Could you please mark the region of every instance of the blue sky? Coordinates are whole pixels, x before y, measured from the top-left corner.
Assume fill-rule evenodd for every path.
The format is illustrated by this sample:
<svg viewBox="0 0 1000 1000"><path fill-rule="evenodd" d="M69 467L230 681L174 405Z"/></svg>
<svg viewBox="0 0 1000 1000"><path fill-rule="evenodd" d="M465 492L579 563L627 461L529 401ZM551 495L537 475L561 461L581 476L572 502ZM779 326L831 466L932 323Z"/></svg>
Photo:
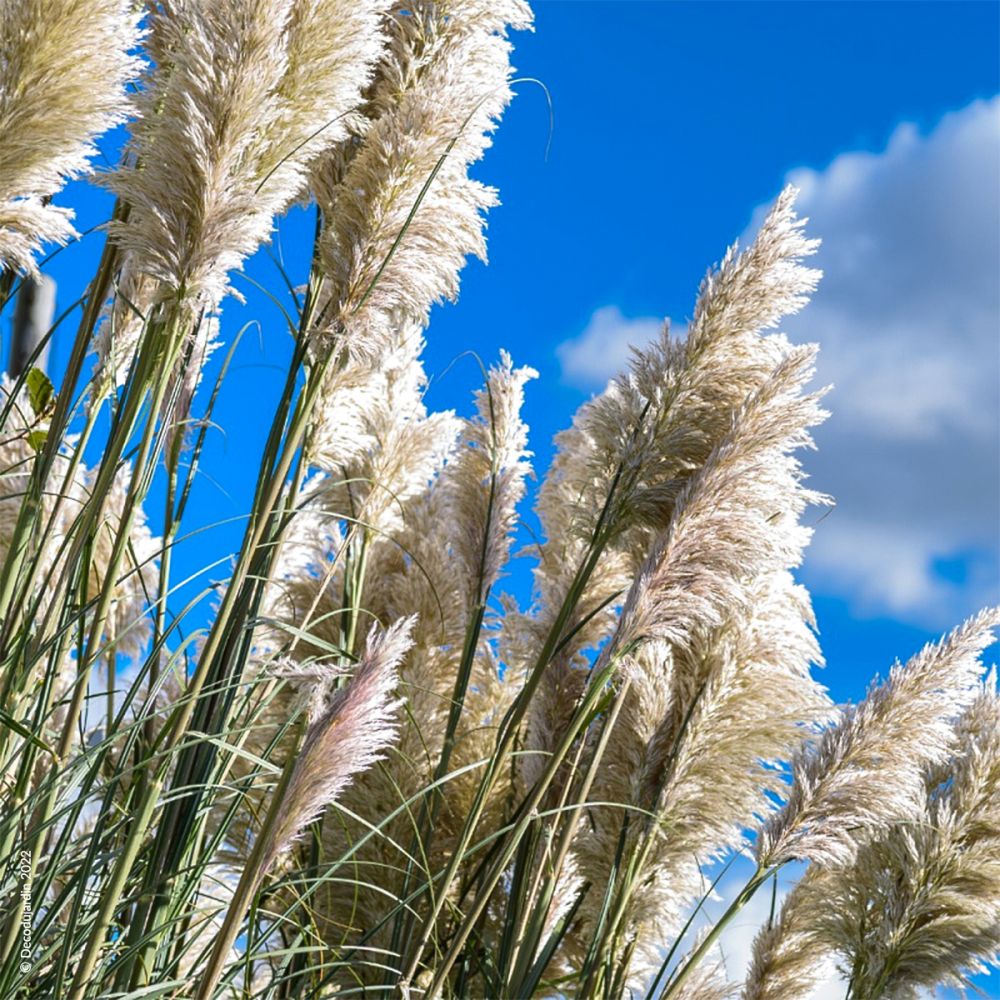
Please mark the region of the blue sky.
<svg viewBox="0 0 1000 1000"><path fill-rule="evenodd" d="M528 87L511 110L483 173L500 185L504 204L491 221L491 267L469 270L460 307L436 318L429 345L432 371L459 340L484 353L501 342L543 374L529 390L527 413L541 467L548 456L547 441L582 395L567 379L552 346L580 337L597 309L613 307L626 317L688 317L703 269L750 226L756 208L774 197L789 172L803 167L823 171L840 155L858 150L881 153L901 122L913 122L921 133L931 133L945 115L998 92L996 7L983 4L654 4L551 3L538 5L537 33L520 41L515 60L521 73L543 79L553 96L555 122L549 159L543 159L547 122L542 95ZM948 624L947 615L878 599L861 599L866 580L826 573L812 580L828 660L827 681L838 697L856 697L868 677ZM989 203L978 210L993 234L982 272L993 275L991 289L980 289L989 325L975 343L975 363L997 373L996 236L997 132L984 135L988 163L977 193ZM972 549L977 572L996 580L996 534L986 529L943 568L961 577ZM926 172L928 185L910 192L917 203L942 201L958 179ZM996 524L997 474L987 466L976 469L991 517ZM989 587L968 588L979 592L952 596L950 612L964 615ZM797 339L820 339L807 310L793 326ZM844 420L834 391L829 432ZM968 512L954 503L942 515L965 521ZM834 493L842 476L829 475L817 485ZM820 534L839 523L840 508L819 525ZM941 286L939 318L947 318L948 289ZM893 497L862 498L892 510ZM986 418L997 427L996 395ZM944 325L936 332L946 344L953 331ZM906 292L905 272L892 291ZM981 566L979 545L993 553ZM858 342L871 332L857 329Z"/></svg>
<svg viewBox="0 0 1000 1000"><path fill-rule="evenodd" d="M904 121L930 134L945 115L998 92L997 7L985 4L539 3L536 34L518 40L515 62L520 73L542 79L553 96L554 126L548 160L544 156L548 125L544 97L535 87L522 87L481 173L499 186L504 204L490 220L490 268L469 268L460 305L435 317L428 350L430 371L440 370L461 343L489 356L502 344L543 375L528 388L527 415L540 468L547 462L551 437L583 395L565 372L553 347L582 336L595 312L608 306L631 318L672 316L679 323L690 315L698 282L707 266L750 226L756 209L776 195L790 171L806 167L822 173L840 155L859 150L880 154ZM854 574L810 572L829 666L825 677L837 697L857 697L869 675L908 653L955 615L971 612L989 586L953 595L945 612L879 598L877 586ZM977 209L993 236L982 268L993 288L980 288L988 325L974 340L972 360L998 380L996 277L998 134L995 113L982 139L987 165L975 194L988 202ZM987 528L942 558L943 569L962 576L969 556L996 591L996 533ZM898 214L946 199L960 178L924 170ZM980 491L996 524L997 472L981 464L959 488ZM872 329L837 330L835 315L824 323L842 341L865 341ZM827 438L833 448L837 424L848 421L833 392ZM794 325L795 339L820 339L806 310ZM897 277L892 292L905 294L909 280L933 279L933 267ZM890 495L858 498L905 515L908 506ZM834 493L845 476L825 467L821 487ZM941 282L937 318L947 321L951 295ZM985 403L995 446L998 415L995 395ZM953 501L941 516L966 521L969 511ZM954 331L944 324L936 332L947 356ZM832 531L845 512L833 511L817 531ZM858 220L862 240L880 220ZM962 240L961 217L946 252ZM872 267L898 268L899 260L875 260ZM911 478L934 477L933 469L911 470ZM810 230L828 238L817 217ZM876 528L894 530L889 514ZM927 490L922 480L906 487Z"/></svg>
<svg viewBox="0 0 1000 1000"><path fill-rule="evenodd" d="M683 325L704 272L734 238L751 234L761 209L790 178L800 184L811 233L827 240L818 261L828 274L813 306L787 326L793 339L821 342L821 379L837 381L817 454L805 460L817 486L839 496L840 506L821 522L803 574L813 590L828 667L824 677L836 699L859 698L869 678L998 594L1000 318L1000 4L952 2L626 3L538 0L535 32L515 38L518 74L542 80L552 99L553 125L542 87L524 83L477 175L500 188L503 205L489 216L490 265L466 268L460 304L436 308L428 335L429 405L468 412L480 369L464 352L474 351L489 363L503 346L542 375L528 386L525 411L539 470L548 466L552 436L608 374L629 341L642 341L664 315ZM288 344L278 312L238 278L248 305L227 304L224 330L259 318L261 330L248 332L216 415L225 433L215 434L192 517L202 523L239 516L246 508L270 405L280 386ZM62 309L80 293L100 243L92 236L53 261ZM312 223L301 210L281 223L278 248L296 281L304 277ZM178 573L190 572L239 543L238 526L215 529L179 558ZM81 229L107 217L108 199L80 182L56 200L76 205ZM274 287L274 266L260 253L246 271ZM506 586L526 598L529 566L514 569ZM54 347L54 371L69 351L70 323ZM110 158L120 136L104 143Z"/></svg>

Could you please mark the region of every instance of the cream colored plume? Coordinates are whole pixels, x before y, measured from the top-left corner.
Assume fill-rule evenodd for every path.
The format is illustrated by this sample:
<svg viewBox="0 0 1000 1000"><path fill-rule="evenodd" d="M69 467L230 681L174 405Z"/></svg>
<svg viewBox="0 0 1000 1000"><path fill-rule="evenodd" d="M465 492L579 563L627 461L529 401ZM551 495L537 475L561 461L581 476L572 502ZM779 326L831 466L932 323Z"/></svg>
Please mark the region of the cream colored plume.
<svg viewBox="0 0 1000 1000"><path fill-rule="evenodd" d="M525 492L525 479L531 470L527 448L527 427L520 416L525 382L538 376L534 370L526 367L514 369L510 355L502 350L500 363L489 370L486 387L476 393L477 418L464 422L463 443L447 466L442 479L451 527L451 546L461 586L469 590L467 598L470 607L482 602L498 578L508 559L511 537L516 525L517 507Z"/></svg>
<svg viewBox="0 0 1000 1000"><path fill-rule="evenodd" d="M954 746L954 718L974 699L983 668L979 654L993 642L993 631L1000 623L1000 608L981 612L937 643L929 644L904 667L895 664L885 682L873 686L861 704L845 708L838 723L825 731L815 746L806 745L793 763L793 780L783 807L763 824L756 845L758 863L767 868L799 857L824 865L851 864L860 846L880 832L916 816L924 799L924 768L945 761Z"/></svg>
<svg viewBox="0 0 1000 1000"><path fill-rule="evenodd" d="M35 269L34 256L45 241L65 242L76 234L71 222L72 211L48 203L67 181L89 171L95 138L125 118L128 108L124 86L139 73L140 61L131 53L139 39L135 6L130 0L0 0L0 265L32 273Z"/></svg>
<svg viewBox="0 0 1000 1000"><path fill-rule="evenodd" d="M830 951L816 933L816 917L831 905L822 890L822 873L814 866L806 871L784 900L778 913L760 929L753 941L751 960L741 996L743 1000L809 1000L815 988L833 973Z"/></svg>
<svg viewBox="0 0 1000 1000"><path fill-rule="evenodd" d="M388 44L370 89L364 128L353 144L334 151L314 172L314 191L326 225L320 243L321 283L317 310L315 351L337 353L327 372L311 430L310 458L320 468L353 485L327 507L360 519L379 532L398 526L397 486L423 488L455 445L459 424L448 414L428 417L419 398L426 381L419 358L431 304L458 294L458 274L469 254L485 255L482 212L495 202L495 192L466 176L469 164L480 158L510 94L508 25L527 26L531 12L517 0L433 3L396 3L387 21Z"/></svg>
<svg viewBox="0 0 1000 1000"><path fill-rule="evenodd" d="M132 124L127 161L109 177L109 186L129 204L129 218L111 227L124 252L122 291L146 320L155 304L166 299L188 304L182 320L191 326L206 310L210 316L229 289L230 274L269 237L274 218L303 193L312 163L326 150L345 138L382 45L380 25L388 0L182 0L156 9L150 16L150 52L155 64L136 102L137 120ZM123 302L115 312L113 329L105 329L99 355L106 382L121 383L142 330L142 321ZM203 331L196 355L208 356L212 337ZM201 367L195 362L188 367L196 376Z"/></svg>
<svg viewBox="0 0 1000 1000"><path fill-rule="evenodd" d="M410 336L372 362L351 359L326 379L316 413L309 453L313 465L329 475L318 486L325 494L320 503L332 516L348 519L358 530L382 537L401 528L406 502L423 493L454 449L461 424L452 411L428 413L423 397L427 381L418 353L423 344L419 329L410 327Z"/></svg>
<svg viewBox="0 0 1000 1000"><path fill-rule="evenodd" d="M675 1000L732 1000L738 994L738 986L726 979L725 963L721 961L703 963L672 995Z"/></svg>
<svg viewBox="0 0 1000 1000"><path fill-rule="evenodd" d="M130 204L130 217L113 230L135 267L162 284L158 295L180 295L215 303L226 293L229 274L270 234L273 219L301 192L310 163L324 150L347 135L345 116L356 109L380 45L378 24L385 3L295 0L181 0L154 12L150 18L150 51L157 62L137 103L138 113L129 147L133 161L112 174L109 185Z"/></svg>
<svg viewBox="0 0 1000 1000"><path fill-rule="evenodd" d="M751 610L740 584L747 577L768 570L797 567L810 531L798 524L798 517L809 503L823 502L823 497L800 486L799 463L790 453L812 444L808 429L824 418L816 395L802 395L801 388L813 375L814 346L793 348L760 389L750 396L735 418L732 431L724 437L678 498L670 526L646 558L624 603L616 641L620 649L649 638L665 639L676 647L686 648L702 629L720 626L731 608Z"/></svg>
<svg viewBox="0 0 1000 1000"><path fill-rule="evenodd" d="M992 675L958 722L954 758L927 771L925 800L912 818L862 846L852 867L823 873L818 888L825 905L814 908L817 937L841 956L841 966L857 997L880 996L893 1000L914 1000L936 986L966 987L967 976L983 973L1000 958L1000 698Z"/></svg>
<svg viewBox="0 0 1000 1000"><path fill-rule="evenodd" d="M604 393L580 407L571 428L557 436L559 450L541 490L539 509L548 538L589 537L619 467L623 470L606 518L616 535L636 523L658 531L666 527L675 501L690 475L699 468L730 427L732 416L750 393L760 388L791 347L782 334L768 333L781 319L802 309L821 274L802 265L802 260L815 252L819 241L806 239L794 210L796 189L789 187L782 193L762 225L753 243L741 253L734 244L702 283L686 338L679 342L666 327L660 339L635 351L629 369L613 379Z"/></svg>
<svg viewBox="0 0 1000 1000"><path fill-rule="evenodd" d="M820 276L801 262L815 251L817 241L807 239L794 212L795 189L787 188L768 215L753 243L741 253L732 246L721 265L703 281L686 341L678 341L665 329L661 338L636 352L628 371L615 378L603 394L579 408L571 428L557 436L558 451L540 491L538 511L546 537L535 574L536 606L529 614L510 614L505 627L506 661L520 666L530 664L566 595L598 526L609 542L579 604L573 639L547 670L530 713L527 746L544 753L551 749L553 735L561 732L587 662L581 651L598 644L614 626L616 608L648 553L669 522L678 497L730 429L735 414L750 393L759 389L792 348L782 335L766 333L784 315L799 310ZM540 758L524 757L526 780Z"/></svg>
<svg viewBox="0 0 1000 1000"><path fill-rule="evenodd" d="M494 202L494 192L467 178L468 165L482 155L498 116L510 98L508 25L527 26L531 12L519 2L457 2L396 4L387 20L388 45L367 96L366 125L353 144L336 151L314 172L315 193L325 222L320 258L322 277L314 350L337 352L325 377L308 444L310 461L327 474L313 502L332 517L352 523L351 542L359 535L425 549L430 507L443 516L444 493L423 501L456 446L461 423L450 413L428 414L422 399L426 378L419 360L425 326L433 301L457 294L458 274L468 254L484 252L482 210ZM421 627L451 634L454 610L439 604ZM373 542L370 558L387 559L395 573L398 557ZM402 605L425 604L413 580L414 601L402 600ZM375 572L367 573L373 587L383 588ZM446 571L441 578L446 588L453 582ZM386 591L388 606L398 602Z"/></svg>
<svg viewBox="0 0 1000 1000"><path fill-rule="evenodd" d="M809 533L797 521L806 504L820 499L801 485L802 474L793 451L810 444L809 428L822 418L817 396L802 391L812 374L813 348L795 348L734 416L733 426L678 497L669 528L652 549L627 595L617 632L602 655L626 655L620 670L632 681L591 796L597 802L619 802L654 814L647 822L632 821L625 847L633 851L646 838L646 867L628 903L626 937L637 939L633 975L637 983L657 967L662 934L678 927L684 910L701 886L700 864L741 846L747 816L768 811L768 794L782 787L773 762L792 757L807 727L829 717L828 700L810 676L810 664L820 661L808 599L788 572L798 564ZM622 813L614 808L596 808L574 847L582 874L599 886L615 875L612 863L622 832ZM582 907L583 940L599 920L600 896Z"/></svg>
<svg viewBox="0 0 1000 1000"><path fill-rule="evenodd" d="M395 4L388 22L389 47L378 69L366 112L371 121L363 140L348 156L336 156L316 174L316 196L327 224L320 245L325 282L321 315L327 350L343 334L353 356L377 357L385 345L398 343L398 330L411 322L425 325L433 302L457 296L459 274L469 253L484 257L483 212L496 203L496 192L467 176L468 166L482 156L498 118L511 97L508 27L528 27L531 14L520 0L451 0L439 3L419 1Z"/></svg>

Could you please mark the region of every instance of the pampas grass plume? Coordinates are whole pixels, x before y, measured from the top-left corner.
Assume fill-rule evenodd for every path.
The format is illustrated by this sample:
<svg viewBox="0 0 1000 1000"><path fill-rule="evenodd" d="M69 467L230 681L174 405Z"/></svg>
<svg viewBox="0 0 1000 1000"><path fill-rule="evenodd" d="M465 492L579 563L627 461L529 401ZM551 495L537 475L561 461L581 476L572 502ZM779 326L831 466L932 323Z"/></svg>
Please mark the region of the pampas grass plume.
<svg viewBox="0 0 1000 1000"><path fill-rule="evenodd" d="M329 692L320 687L311 692L311 718L282 802L280 818L263 853L262 867L265 871L292 846L301 833L331 802L335 801L357 772L363 771L382 758L386 748L392 744L397 732L395 717L402 703L393 696L398 681L397 668L409 648L413 621L405 619L380 632L374 625L368 636L363 656L348 682L342 687Z"/></svg>
<svg viewBox="0 0 1000 1000"><path fill-rule="evenodd" d="M845 708L838 723L826 730L815 746L807 745L793 763L793 781L785 805L762 826L755 850L759 864L768 868L801 857L825 866L851 863L865 839L891 825L915 816L924 798L924 768L942 762L954 747L954 717L974 699L983 670L979 654L994 641L994 631L1000 624L1000 608L982 611L935 644L929 644L905 666L895 665L884 683L873 686L860 705Z"/></svg>
<svg viewBox="0 0 1000 1000"><path fill-rule="evenodd" d="M50 199L69 180L89 171L97 137L125 118L129 109L124 86L138 74L141 62L132 52L139 40L138 15L131 0L0 0L0 266L34 273L36 252L48 241L64 243L75 235L71 210L51 204Z"/></svg>

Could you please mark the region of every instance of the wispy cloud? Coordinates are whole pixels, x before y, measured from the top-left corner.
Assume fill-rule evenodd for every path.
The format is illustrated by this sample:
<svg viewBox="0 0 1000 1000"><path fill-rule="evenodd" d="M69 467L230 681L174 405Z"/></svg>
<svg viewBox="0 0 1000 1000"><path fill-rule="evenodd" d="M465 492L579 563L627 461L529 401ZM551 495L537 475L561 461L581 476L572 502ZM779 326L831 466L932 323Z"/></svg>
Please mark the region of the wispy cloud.
<svg viewBox="0 0 1000 1000"><path fill-rule="evenodd" d="M843 153L822 170L795 169L786 178L800 188L799 210L810 217L808 232L824 239L815 261L826 273L812 304L786 325L793 340L820 342L819 380L836 385L827 402L834 416L816 435L820 451L806 462L817 488L835 495L838 506L820 525L806 563L808 579L817 590L849 597L857 614L885 614L937 628L1000 596L1000 133L999 96L948 114L927 134L908 122L897 127L883 151ZM627 318L613 305L595 311L585 331L557 348L565 380L582 388L597 388L627 361L630 345L647 341L659 330L656 318ZM760 206L746 235L752 236L767 206Z"/></svg>

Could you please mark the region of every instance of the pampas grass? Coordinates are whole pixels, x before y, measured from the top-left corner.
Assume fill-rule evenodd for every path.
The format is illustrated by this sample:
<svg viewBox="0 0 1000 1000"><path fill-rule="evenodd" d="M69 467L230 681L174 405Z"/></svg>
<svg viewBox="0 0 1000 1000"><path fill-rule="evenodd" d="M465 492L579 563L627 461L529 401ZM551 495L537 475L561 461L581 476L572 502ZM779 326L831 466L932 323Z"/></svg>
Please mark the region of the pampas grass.
<svg viewBox="0 0 1000 1000"><path fill-rule="evenodd" d="M792 188L783 192L747 248L731 247L701 285L685 337L665 330L574 416L536 490L523 401L538 374L501 351L461 412L430 410L422 351L433 304L456 298L466 258L485 255L484 220L498 193L471 175L512 95L511 34L532 25L525 3L472 0L163 0L140 12L127 3L0 0L0 258L8 274L34 271L41 246L71 237L68 213L47 200L87 166L95 135L128 118L124 158L103 179L119 198L59 388L36 369L0 386L0 847L5 905L0 912L0 995L13 998L421 996L804 1000L831 962L843 972L852 1000L913 997L934 984L962 985L997 959L1000 897L1000 724L995 678L982 664L1000 617L986 610L873 685L858 706L834 706L813 672L822 662L809 595L796 578L810 538L806 510L831 502L805 485L812 429L827 417L812 379L817 346L793 346L776 327L806 304L819 279ZM184 537L216 395L199 388L207 359L224 341L218 317L238 271L293 202L310 206L317 221L308 274L289 276L291 355L265 440L240 545L222 581L183 604L172 558ZM744 982L730 979L714 945L741 908L793 861L806 871L757 936ZM742 852L757 863L718 921L696 922L719 869ZM533 592L523 606L498 590L515 554L534 559ZM521 554L512 550L529 492L543 531ZM191 633L192 608L212 596L208 626Z"/></svg>
<svg viewBox="0 0 1000 1000"><path fill-rule="evenodd" d="M49 203L67 180L89 171L96 138L126 117L128 108L125 86L139 74L140 61L132 52L138 41L137 16L129 0L5 0L0 6L0 163L0 266L20 271L35 272L35 255L44 242L64 242L76 235L70 209Z"/></svg>

